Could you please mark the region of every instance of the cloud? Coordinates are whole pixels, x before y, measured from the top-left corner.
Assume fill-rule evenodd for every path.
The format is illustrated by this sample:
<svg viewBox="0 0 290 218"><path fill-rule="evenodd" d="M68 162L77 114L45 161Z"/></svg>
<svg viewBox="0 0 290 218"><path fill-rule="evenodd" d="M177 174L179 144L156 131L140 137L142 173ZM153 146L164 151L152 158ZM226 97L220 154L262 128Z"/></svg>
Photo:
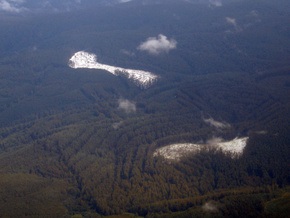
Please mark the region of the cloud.
<svg viewBox="0 0 290 218"><path fill-rule="evenodd" d="M119 0L119 3L126 3L131 1L133 0Z"/></svg>
<svg viewBox="0 0 290 218"><path fill-rule="evenodd" d="M250 13L250 15L254 17L258 17L259 15L258 11L254 10L253 9Z"/></svg>
<svg viewBox="0 0 290 218"><path fill-rule="evenodd" d="M235 18L227 17L226 18L226 22L234 26L237 26L236 19Z"/></svg>
<svg viewBox="0 0 290 218"><path fill-rule="evenodd" d="M216 128L220 129L229 128L230 126L230 124L224 122L220 122L215 120L212 118L205 119L204 117L203 121L208 124Z"/></svg>
<svg viewBox="0 0 290 218"><path fill-rule="evenodd" d="M136 105L135 103L130 101L126 99L119 99L118 102L118 109L125 111L127 113L132 113L136 112Z"/></svg>
<svg viewBox="0 0 290 218"><path fill-rule="evenodd" d="M13 13L19 13L25 11L25 12L42 11L51 11L56 12L65 11L69 11L73 9L81 7L82 3L82 0L64 0L60 1L44 0L32 1L34 0L0 0L0 10Z"/></svg>
<svg viewBox="0 0 290 218"><path fill-rule="evenodd" d="M122 49L119 51L123 54L128 55L126 56L131 56L131 57L135 56L135 53L127 50L126 49Z"/></svg>
<svg viewBox="0 0 290 218"><path fill-rule="evenodd" d="M261 21L261 19L258 11L254 10L252 10L249 14L249 15L252 21L253 19L254 21L255 22L251 24L257 23L260 23Z"/></svg>
<svg viewBox="0 0 290 218"><path fill-rule="evenodd" d="M115 130L119 128L120 128L123 123L123 121L118 121L120 122L116 122L112 124L113 129L115 129Z"/></svg>
<svg viewBox="0 0 290 218"><path fill-rule="evenodd" d="M171 50L176 48L177 42L173 39L168 40L166 36L161 34L159 34L158 37L149 37L146 41L141 43L138 47L137 49L139 50L148 52L150 54L157 55L161 53L167 53Z"/></svg>
<svg viewBox="0 0 290 218"><path fill-rule="evenodd" d="M265 130L260 130L262 131L257 131L254 133L261 135L265 135L269 132Z"/></svg>
<svg viewBox="0 0 290 218"><path fill-rule="evenodd" d="M209 0L210 6L221 7L222 5L222 1L220 0Z"/></svg>
<svg viewBox="0 0 290 218"><path fill-rule="evenodd" d="M205 203L202 207L202 209L206 212L216 212L218 210L216 205L212 202L209 202Z"/></svg>
<svg viewBox="0 0 290 218"><path fill-rule="evenodd" d="M227 17L225 18L227 23L231 25L235 28L236 32L238 32L242 31L242 29L237 23L236 19L235 18Z"/></svg>
<svg viewBox="0 0 290 218"><path fill-rule="evenodd" d="M0 0L0 10L3 10L4 11L17 13L22 11L26 9L20 6L20 5L26 1L22 0Z"/></svg>

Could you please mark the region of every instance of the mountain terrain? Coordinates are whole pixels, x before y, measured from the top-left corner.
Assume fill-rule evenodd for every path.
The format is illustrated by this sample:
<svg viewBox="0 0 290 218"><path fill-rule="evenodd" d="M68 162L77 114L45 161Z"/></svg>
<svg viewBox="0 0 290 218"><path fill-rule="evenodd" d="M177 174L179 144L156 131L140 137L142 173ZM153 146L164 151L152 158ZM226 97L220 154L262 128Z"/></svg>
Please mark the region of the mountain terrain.
<svg viewBox="0 0 290 218"><path fill-rule="evenodd" d="M290 153L290 49L289 6L287 1L252 1L248 0L206 1L94 1L44 1L5 1L0 1L0 103L0 209L2 217L234 217L287 217L289 213ZM93 67L88 67L72 59L80 51L93 56ZM138 85L143 78L152 80L147 87ZM172 154L176 158L166 158Z"/></svg>

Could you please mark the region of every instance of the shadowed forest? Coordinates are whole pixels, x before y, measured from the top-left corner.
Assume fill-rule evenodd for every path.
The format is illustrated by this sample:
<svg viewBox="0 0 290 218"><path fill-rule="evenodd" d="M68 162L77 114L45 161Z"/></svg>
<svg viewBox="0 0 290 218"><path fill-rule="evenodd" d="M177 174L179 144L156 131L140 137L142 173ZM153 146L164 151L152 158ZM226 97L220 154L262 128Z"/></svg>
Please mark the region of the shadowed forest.
<svg viewBox="0 0 290 218"><path fill-rule="evenodd" d="M210 7L206 4L196 4L172 1L167 3L142 5L133 2L110 7L105 6L53 14L16 14L0 13L0 217L213 217L289 217L290 199L290 51L289 7L284 1L278 6L268 2L246 1L228 1L220 7ZM248 135L249 139L242 156L234 158L217 150L203 151L197 154L187 156L178 161L169 161L162 157L153 156L155 149L174 143L204 143L217 137L227 140ZM73 69L68 66L68 60L76 52L82 50L95 53L100 62L116 66L153 72L159 76L159 80L147 89L140 88L124 77L116 77L102 70L84 69ZM153 55L138 49L140 42L163 33L177 42L176 48L164 53ZM220 128L205 122L207 118L229 124L229 128ZM134 106L132 110L119 105L122 99Z"/></svg>

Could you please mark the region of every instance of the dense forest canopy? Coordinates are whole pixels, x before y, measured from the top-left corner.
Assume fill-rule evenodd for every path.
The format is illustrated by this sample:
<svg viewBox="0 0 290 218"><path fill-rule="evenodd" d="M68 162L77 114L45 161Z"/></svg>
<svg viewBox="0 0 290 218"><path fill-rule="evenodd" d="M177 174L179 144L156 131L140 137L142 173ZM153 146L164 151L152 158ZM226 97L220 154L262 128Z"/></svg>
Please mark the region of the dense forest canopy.
<svg viewBox="0 0 290 218"><path fill-rule="evenodd" d="M285 217L289 214L290 154L290 40L289 17L290 7L288 1L217 0L161 1L149 0L113 1L47 1L47 5L40 1L17 1L5 0L0 2L0 204L1 217L99 217L113 215L129 217ZM150 87L140 87L123 75L116 76L103 69L71 68L68 61L77 51L84 51L96 55L97 61L108 66L117 66L123 69L135 69L153 73L159 77ZM154 155L158 149L180 143L207 145L198 152L185 152L179 159L169 160L161 155ZM240 155L232 155L209 144L230 142L236 138L247 138L247 144Z"/></svg>

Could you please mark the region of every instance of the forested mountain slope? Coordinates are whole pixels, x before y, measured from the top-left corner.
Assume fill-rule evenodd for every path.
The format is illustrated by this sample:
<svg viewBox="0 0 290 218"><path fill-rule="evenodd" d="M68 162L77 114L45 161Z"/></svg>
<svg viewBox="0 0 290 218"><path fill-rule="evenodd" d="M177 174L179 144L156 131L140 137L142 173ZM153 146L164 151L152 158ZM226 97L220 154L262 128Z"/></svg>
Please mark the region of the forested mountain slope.
<svg viewBox="0 0 290 218"><path fill-rule="evenodd" d="M147 217L237 216L259 217L280 215L286 217L289 202L290 130L290 64L289 15L284 7L272 5L267 1L225 1L219 6L182 1L156 4L137 4L133 1L125 4L101 6L54 14L15 14L1 13L0 52L0 206L1 216L16 217L69 217L78 214L87 217L128 213ZM153 72L159 79L149 88L140 88L123 76L116 77L104 70L92 69L74 69L69 67L69 60L78 50L96 54L98 61L107 65ZM234 157L214 148L188 154L179 160L173 161L153 154L157 149L175 143L190 143L209 144L216 140L228 141L238 137L250 137L241 156ZM159 48L158 53L145 43L151 40L160 43L159 39L164 39L169 49ZM211 210L205 212L205 206Z"/></svg>

